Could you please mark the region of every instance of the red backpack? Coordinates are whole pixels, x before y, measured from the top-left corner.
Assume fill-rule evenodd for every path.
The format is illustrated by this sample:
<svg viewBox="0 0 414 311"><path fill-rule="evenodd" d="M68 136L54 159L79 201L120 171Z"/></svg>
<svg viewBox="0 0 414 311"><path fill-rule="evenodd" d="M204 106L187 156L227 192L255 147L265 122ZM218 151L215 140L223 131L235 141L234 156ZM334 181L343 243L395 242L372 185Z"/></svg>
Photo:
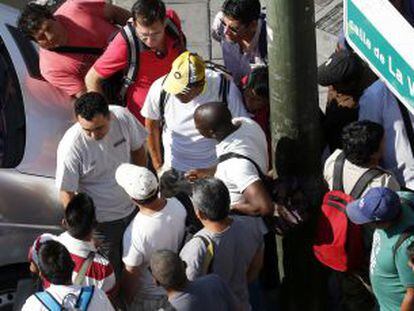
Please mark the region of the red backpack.
<svg viewBox="0 0 414 311"><path fill-rule="evenodd" d="M343 171L345 160L345 156L342 151L334 162L333 185L333 189L325 194L321 209L321 214L317 224L316 235L313 246L313 252L317 259L324 265L341 272L352 271L364 266L366 262L364 252L364 248L361 229L361 226L353 223L349 220L346 214L346 205L351 202L360 197L369 183L375 178L384 173L381 170L374 168L367 171L360 177L349 194L345 193L343 187Z"/></svg>

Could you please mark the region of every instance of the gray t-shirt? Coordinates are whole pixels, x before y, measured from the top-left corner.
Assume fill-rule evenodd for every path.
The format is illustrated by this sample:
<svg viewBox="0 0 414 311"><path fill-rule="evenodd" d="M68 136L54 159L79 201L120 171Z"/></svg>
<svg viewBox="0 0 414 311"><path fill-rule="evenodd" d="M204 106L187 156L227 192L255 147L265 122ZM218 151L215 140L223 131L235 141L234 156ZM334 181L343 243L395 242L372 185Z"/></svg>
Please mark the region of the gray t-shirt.
<svg viewBox="0 0 414 311"><path fill-rule="evenodd" d="M235 297L228 286L218 275L211 274L206 276L198 278L197 280L190 282L183 291L177 293L172 297L169 300L172 306L179 311L191 311L195 310L200 311L228 311L237 310L237 302Z"/></svg>
<svg viewBox="0 0 414 311"><path fill-rule="evenodd" d="M267 230L261 218L242 216L235 216L232 223L227 229L220 233L216 233L210 232L205 229L200 230L195 236L201 235L211 240L214 245L214 256L212 266L212 272L220 276L229 286L235 295L240 301L245 309L249 309L249 298L247 284L247 277L246 273L255 254L263 248L263 236ZM203 275L203 269L202 265L207 249L205 243L199 238L193 238L185 245L180 254L181 258L186 262L187 266L186 273L189 280L194 280Z"/></svg>
<svg viewBox="0 0 414 311"><path fill-rule="evenodd" d="M126 108L110 106L111 117L110 130L102 140L95 140L86 136L78 122L69 128L60 142L57 151L56 185L58 189L73 192L85 192L93 199L96 207L96 214L98 222L104 222L118 220L132 213L135 207L128 195L115 181L115 172L120 164L131 161L131 151L136 151L145 143L147 132Z"/></svg>

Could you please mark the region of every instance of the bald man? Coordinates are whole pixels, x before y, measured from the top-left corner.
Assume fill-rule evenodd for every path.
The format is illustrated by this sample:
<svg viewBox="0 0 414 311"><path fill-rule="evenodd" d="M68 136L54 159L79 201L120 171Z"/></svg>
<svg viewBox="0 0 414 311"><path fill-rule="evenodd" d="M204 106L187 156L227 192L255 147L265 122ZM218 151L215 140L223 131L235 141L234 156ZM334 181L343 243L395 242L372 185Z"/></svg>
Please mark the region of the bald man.
<svg viewBox="0 0 414 311"><path fill-rule="evenodd" d="M191 180L213 175L223 181L229 190L231 199L231 205L232 209L247 215L258 216L273 215L274 211L274 207L271 199L260 177L259 168L264 175L268 170L268 163L267 143L265 135L263 131L257 123L247 118L232 118L231 114L227 107L213 102L204 104L196 109L194 115L195 126L202 136L208 138L217 140L216 152L220 162L215 166L205 169L189 170L186 175ZM237 154L237 157L229 157L229 153Z"/></svg>

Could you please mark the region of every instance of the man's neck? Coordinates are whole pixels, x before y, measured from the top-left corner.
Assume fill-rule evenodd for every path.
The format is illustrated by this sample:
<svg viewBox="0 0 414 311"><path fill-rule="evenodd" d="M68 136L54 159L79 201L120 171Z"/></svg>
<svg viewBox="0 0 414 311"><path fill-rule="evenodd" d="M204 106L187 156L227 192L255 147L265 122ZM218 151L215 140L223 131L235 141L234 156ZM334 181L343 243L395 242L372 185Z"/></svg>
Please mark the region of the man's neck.
<svg viewBox="0 0 414 311"><path fill-rule="evenodd" d="M189 283L188 279L184 284L185 285L180 288L174 288L176 289L170 288L166 288L167 295L169 300L181 292L186 288Z"/></svg>
<svg viewBox="0 0 414 311"><path fill-rule="evenodd" d="M238 130L241 124L239 123L235 124L232 124L222 130L221 133L217 133L216 135L216 139L220 142L224 140L227 137L233 133L237 130Z"/></svg>
<svg viewBox="0 0 414 311"><path fill-rule="evenodd" d="M140 213L144 214L145 215L152 215L160 211L166 206L167 202L168 201L164 198L157 198L152 202L148 204L143 205L139 205Z"/></svg>
<svg viewBox="0 0 414 311"><path fill-rule="evenodd" d="M202 221L204 228L209 231L215 233L220 233L224 231L228 228L229 228L231 224L233 221L231 218L227 217L224 220L216 222L211 221L207 220Z"/></svg>

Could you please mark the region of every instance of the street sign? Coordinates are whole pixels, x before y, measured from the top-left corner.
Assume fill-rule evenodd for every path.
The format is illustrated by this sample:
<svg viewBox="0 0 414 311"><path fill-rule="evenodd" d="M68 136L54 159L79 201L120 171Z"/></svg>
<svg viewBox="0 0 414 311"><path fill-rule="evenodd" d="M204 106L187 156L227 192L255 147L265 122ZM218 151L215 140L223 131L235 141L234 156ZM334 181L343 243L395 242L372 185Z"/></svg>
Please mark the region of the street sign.
<svg viewBox="0 0 414 311"><path fill-rule="evenodd" d="M385 81L387 85L392 91L405 105L414 114L414 29L387 0L344 0L344 29L347 40L351 47L370 65L371 69Z"/></svg>

